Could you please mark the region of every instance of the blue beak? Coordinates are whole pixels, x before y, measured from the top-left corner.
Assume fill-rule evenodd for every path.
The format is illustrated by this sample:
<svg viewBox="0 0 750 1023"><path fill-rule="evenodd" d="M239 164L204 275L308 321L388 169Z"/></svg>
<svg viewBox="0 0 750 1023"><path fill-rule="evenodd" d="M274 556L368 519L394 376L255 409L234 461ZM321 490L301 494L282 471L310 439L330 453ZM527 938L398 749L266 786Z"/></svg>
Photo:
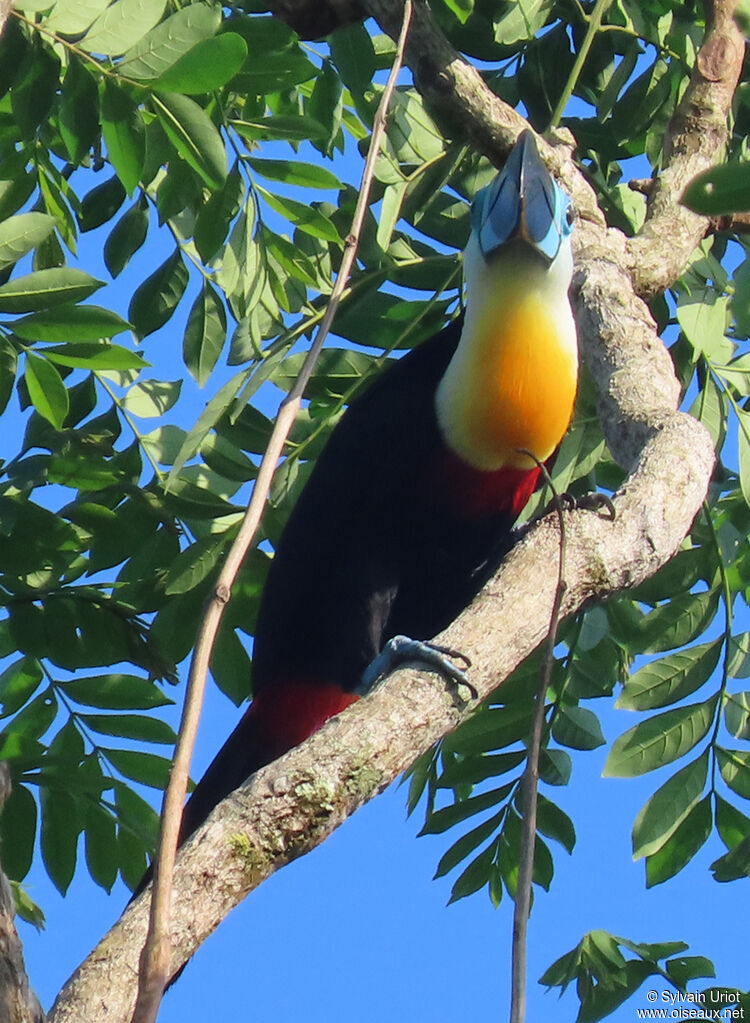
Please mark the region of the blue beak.
<svg viewBox="0 0 750 1023"><path fill-rule="evenodd" d="M510 153L503 169L488 186L477 193L471 208L472 226L485 259L491 258L498 248L515 239L521 240L531 246L549 264L555 259L563 239L570 234L572 227L570 200L566 194L554 181L540 158L533 134L526 129L520 136Z"/></svg>

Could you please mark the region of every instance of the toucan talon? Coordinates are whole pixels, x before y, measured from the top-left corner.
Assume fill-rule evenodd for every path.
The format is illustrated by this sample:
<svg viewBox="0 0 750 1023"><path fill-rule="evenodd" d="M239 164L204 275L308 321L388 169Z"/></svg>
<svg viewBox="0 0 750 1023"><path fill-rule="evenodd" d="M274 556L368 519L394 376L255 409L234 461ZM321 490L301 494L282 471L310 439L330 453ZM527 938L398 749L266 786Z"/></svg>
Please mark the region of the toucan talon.
<svg viewBox="0 0 750 1023"><path fill-rule="evenodd" d="M610 497L603 493L594 491L583 495L574 501L574 507L579 510L583 510L596 512L600 512L605 508L609 514L610 521L614 521L616 517L616 509L614 503Z"/></svg>
<svg viewBox="0 0 750 1023"><path fill-rule="evenodd" d="M444 656L452 662L457 661L463 662L463 667L462 671L464 671L472 666L472 660L463 652L454 648L431 642L423 644L424 645Z"/></svg>
<svg viewBox="0 0 750 1023"><path fill-rule="evenodd" d="M363 695L371 690L378 682L397 668L411 662L438 672L445 677L469 689L474 699L479 698L475 688L468 680L464 670L455 664L453 658L461 660L467 669L470 665L470 660L465 654L443 646L425 641L415 640L403 635L397 635L388 641L381 651L365 669L356 692Z"/></svg>
<svg viewBox="0 0 750 1023"><path fill-rule="evenodd" d="M609 514L609 518L614 521L616 514L616 509L612 500L608 495L598 492L590 492L577 497L566 491L559 495L558 500L564 511L573 511L580 510L598 512L605 508ZM544 515L555 509L555 500L546 507Z"/></svg>

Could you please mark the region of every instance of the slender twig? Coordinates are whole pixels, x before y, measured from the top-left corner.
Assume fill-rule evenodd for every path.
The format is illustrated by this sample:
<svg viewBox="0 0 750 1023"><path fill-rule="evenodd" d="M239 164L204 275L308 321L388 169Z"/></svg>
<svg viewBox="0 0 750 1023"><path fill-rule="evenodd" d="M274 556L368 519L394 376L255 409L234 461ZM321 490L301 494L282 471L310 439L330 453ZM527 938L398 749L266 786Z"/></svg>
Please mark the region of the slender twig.
<svg viewBox="0 0 750 1023"><path fill-rule="evenodd" d="M530 737L528 742L526 766L522 780L522 817L519 865L513 924L510 1023L522 1023L525 1019L526 997L526 953L528 918L530 914L536 834L537 798L541 744L545 718L545 702L554 664L554 650L561 613L562 602L566 591L565 572L565 555L566 539L562 500L557 492L546 468L530 451L523 451L536 462L553 496L553 503L558 517L560 536L559 546L558 579L553 601L544 659L541 667Z"/></svg>
<svg viewBox="0 0 750 1023"><path fill-rule="evenodd" d="M586 60L595 38L601 28L601 22L612 0L598 0L590 16L586 17L587 25L587 30L565 87L560 96L550 122L550 128L556 127L559 123L581 75Z"/></svg>
<svg viewBox="0 0 750 1023"><path fill-rule="evenodd" d="M141 956L138 994L132 1023L154 1023L168 978L171 954L170 931L171 889L183 805L187 789L190 765L214 640L239 567L255 536L277 464L287 437L300 407L304 390L331 325L353 264L360 238L381 141L385 129L388 107L402 63L411 16L411 0L405 1L403 22L395 59L375 117L369 151L363 172L359 196L330 303L293 388L281 404L272 434L263 457L251 499L240 530L223 566L200 628L189 675L185 704L170 779L163 801L159 847L155 861L148 933Z"/></svg>

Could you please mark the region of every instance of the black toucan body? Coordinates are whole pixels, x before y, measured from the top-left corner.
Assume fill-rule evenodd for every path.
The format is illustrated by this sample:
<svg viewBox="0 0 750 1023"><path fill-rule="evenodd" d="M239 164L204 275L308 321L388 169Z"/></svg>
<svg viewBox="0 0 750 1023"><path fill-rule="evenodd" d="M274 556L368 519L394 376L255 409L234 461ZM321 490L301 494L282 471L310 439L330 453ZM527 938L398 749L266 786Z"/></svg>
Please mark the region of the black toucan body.
<svg viewBox="0 0 750 1023"><path fill-rule="evenodd" d="M386 642L398 634L430 640L464 609L513 543L512 525L537 485L539 469L522 449L544 461L554 453L568 425L575 397L577 372L575 331L567 295L571 272L569 202L540 161L532 135L526 131L515 146L503 171L477 196L472 207L472 235L465 254L466 314L385 370L375 383L352 403L333 432L290 517L272 561L259 612L253 657L254 700L190 797L183 817L182 840L198 827L215 805L254 771L296 745L361 695L363 674Z"/></svg>

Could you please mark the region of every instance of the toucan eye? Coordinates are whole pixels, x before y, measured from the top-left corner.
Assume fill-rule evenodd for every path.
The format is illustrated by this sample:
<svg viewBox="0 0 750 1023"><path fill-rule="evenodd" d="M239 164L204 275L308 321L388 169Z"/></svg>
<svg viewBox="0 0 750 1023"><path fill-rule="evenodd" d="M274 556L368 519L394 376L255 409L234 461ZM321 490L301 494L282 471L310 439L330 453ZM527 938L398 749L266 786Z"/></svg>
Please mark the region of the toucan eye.
<svg viewBox="0 0 750 1023"><path fill-rule="evenodd" d="M568 228L572 228L574 220L575 214L574 210L572 205L568 205L565 211L565 222Z"/></svg>

